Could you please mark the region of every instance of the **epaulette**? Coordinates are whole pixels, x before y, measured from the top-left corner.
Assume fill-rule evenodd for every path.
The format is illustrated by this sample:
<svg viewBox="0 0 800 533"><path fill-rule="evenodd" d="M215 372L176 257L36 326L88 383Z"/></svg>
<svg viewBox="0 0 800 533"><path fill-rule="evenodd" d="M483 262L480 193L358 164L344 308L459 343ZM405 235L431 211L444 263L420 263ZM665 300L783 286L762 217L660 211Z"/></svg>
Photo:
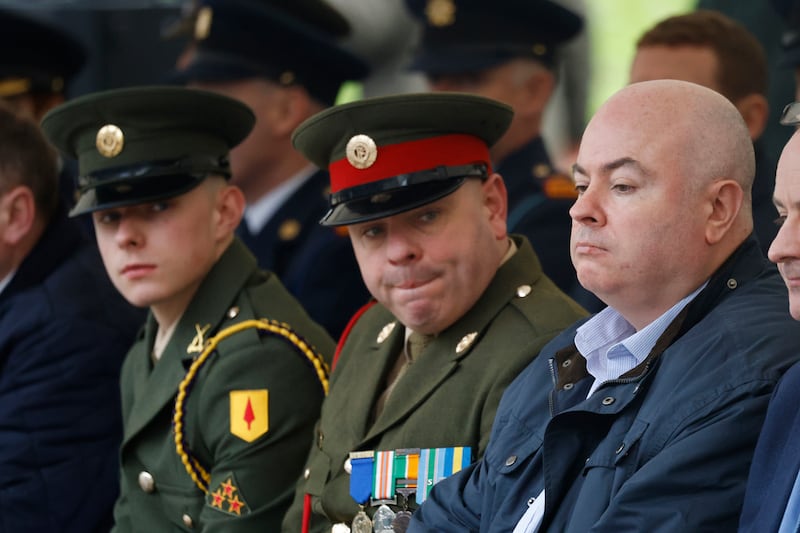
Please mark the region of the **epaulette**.
<svg viewBox="0 0 800 533"><path fill-rule="evenodd" d="M573 200L578 198L578 194L576 190L574 180L569 176L561 172L554 171L541 181L542 189L546 197L552 199L566 199Z"/></svg>
<svg viewBox="0 0 800 533"><path fill-rule="evenodd" d="M292 345L296 352L306 358L313 368L320 382L324 394L327 395L329 370L321 354L303 339L286 324L272 320L261 319L243 321L222 330L214 336L207 340L202 353L193 361L178 388L173 418L174 440L177 452L188 474L194 482L204 493L208 493L208 485L210 481L210 475L208 471L192 454L183 431L184 407L192 387L202 367L216 350L220 342L233 335L242 331L254 328L267 335L272 335L286 340Z"/></svg>

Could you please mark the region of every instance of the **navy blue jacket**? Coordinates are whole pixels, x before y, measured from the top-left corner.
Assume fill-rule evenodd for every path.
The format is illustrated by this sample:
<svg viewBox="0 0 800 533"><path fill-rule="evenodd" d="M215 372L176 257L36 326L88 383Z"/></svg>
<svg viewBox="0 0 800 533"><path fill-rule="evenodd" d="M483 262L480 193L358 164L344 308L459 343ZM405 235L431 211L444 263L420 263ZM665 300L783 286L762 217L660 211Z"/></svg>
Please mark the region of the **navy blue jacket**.
<svg viewBox="0 0 800 533"><path fill-rule="evenodd" d="M92 532L109 530L112 507L118 492L118 449L121 439L121 419L119 375L124 356L133 341L145 314L126 304L108 279L95 245L84 240L78 223L61 212L19 268L11 283L0 295L0 481L0 531Z"/></svg>
<svg viewBox="0 0 800 533"><path fill-rule="evenodd" d="M327 193L330 181L327 172L317 171L285 202L257 235L250 234L244 221L236 232L256 257L260 268L274 272L286 287L298 300L315 322L323 326L333 338L337 339L353 314L369 300L369 294L364 284L346 231L320 226L318 222L328 210Z"/></svg>
<svg viewBox="0 0 800 533"><path fill-rule="evenodd" d="M800 469L800 387L800 365L794 365L784 376L776 388L760 436L751 467L739 529L743 533L769 533L778 531L788 499Z"/></svg>
<svg viewBox="0 0 800 533"><path fill-rule="evenodd" d="M508 389L502 399L484 458L468 469L437 484L426 503L417 511L410 531L452 531L511 532L525 512L529 501L545 489L545 512L540 531L573 533L634 531L663 532L736 531L749 465L773 388L784 371L800 356L800 325L788 316L786 291L774 267L764 259L755 239L749 239L712 277L705 289L672 322L644 362L619 378L600 386L590 398L586 397L593 380L573 342L578 323L550 342Z"/></svg>

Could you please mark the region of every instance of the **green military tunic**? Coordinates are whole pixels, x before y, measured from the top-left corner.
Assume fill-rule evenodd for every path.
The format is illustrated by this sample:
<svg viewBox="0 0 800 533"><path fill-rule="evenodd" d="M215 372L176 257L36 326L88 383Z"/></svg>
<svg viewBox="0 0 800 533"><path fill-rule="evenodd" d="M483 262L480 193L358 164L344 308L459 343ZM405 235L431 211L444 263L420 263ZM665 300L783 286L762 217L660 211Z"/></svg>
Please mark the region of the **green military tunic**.
<svg viewBox="0 0 800 533"><path fill-rule="evenodd" d="M324 393L318 369L313 366L314 351L328 356L333 352L333 340L311 320L273 274L259 271L254 258L237 239L226 251L202 283L156 364L151 356L157 326L152 315L125 360L121 385L125 436L121 448L121 495L115 507L116 532L139 531L155 532L178 531L278 531L306 457ZM245 328L221 340L185 387L179 424L173 425L179 386L211 337L231 326L262 318L271 319L269 328ZM190 474L184 460L202 485L204 471L209 474L206 494ZM176 451L176 433L185 452L183 459Z"/></svg>
<svg viewBox="0 0 800 533"><path fill-rule="evenodd" d="M283 524L284 533L300 532L304 493L312 494L312 531L329 532L333 523L350 521L359 508L349 494L349 475L343 467L350 451L469 446L480 457L486 448L497 406L505 388L551 338L585 314L584 310L560 291L543 273L534 251L524 237L513 236L519 250L502 265L483 295L467 314L431 341L419 359L413 362L397 382L382 411L372 424L373 407L404 343L405 329L382 305L374 305L357 322L347 339L332 377L330 393L324 402L312 449L290 510Z"/></svg>

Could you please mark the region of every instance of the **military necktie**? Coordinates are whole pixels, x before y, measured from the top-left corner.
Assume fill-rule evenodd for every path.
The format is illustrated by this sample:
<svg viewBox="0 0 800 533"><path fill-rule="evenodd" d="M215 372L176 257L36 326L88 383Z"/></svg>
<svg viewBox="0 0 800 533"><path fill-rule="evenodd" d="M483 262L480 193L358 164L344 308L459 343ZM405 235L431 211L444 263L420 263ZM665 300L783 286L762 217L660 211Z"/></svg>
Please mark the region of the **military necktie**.
<svg viewBox="0 0 800 533"><path fill-rule="evenodd" d="M431 335L424 335L413 331L409 336L407 341L405 353L402 350L398 355L392 368L386 378L386 387L377 399L373 412L373 420L376 420L383 410L385 405L395 386L405 372L409 364L413 363L422 353L425 348L434 337Z"/></svg>

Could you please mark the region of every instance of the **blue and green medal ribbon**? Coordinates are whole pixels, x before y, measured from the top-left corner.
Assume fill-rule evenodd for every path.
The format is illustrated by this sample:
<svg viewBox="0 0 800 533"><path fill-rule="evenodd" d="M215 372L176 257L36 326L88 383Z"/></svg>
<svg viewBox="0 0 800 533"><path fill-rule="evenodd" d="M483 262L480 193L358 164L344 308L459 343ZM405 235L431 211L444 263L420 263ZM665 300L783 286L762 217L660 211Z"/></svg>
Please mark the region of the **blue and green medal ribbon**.
<svg viewBox="0 0 800 533"><path fill-rule="evenodd" d="M432 487L441 480L459 471L471 463L471 447L449 447L447 448L421 449L418 466L418 476L416 496L416 502L421 505L427 497Z"/></svg>

